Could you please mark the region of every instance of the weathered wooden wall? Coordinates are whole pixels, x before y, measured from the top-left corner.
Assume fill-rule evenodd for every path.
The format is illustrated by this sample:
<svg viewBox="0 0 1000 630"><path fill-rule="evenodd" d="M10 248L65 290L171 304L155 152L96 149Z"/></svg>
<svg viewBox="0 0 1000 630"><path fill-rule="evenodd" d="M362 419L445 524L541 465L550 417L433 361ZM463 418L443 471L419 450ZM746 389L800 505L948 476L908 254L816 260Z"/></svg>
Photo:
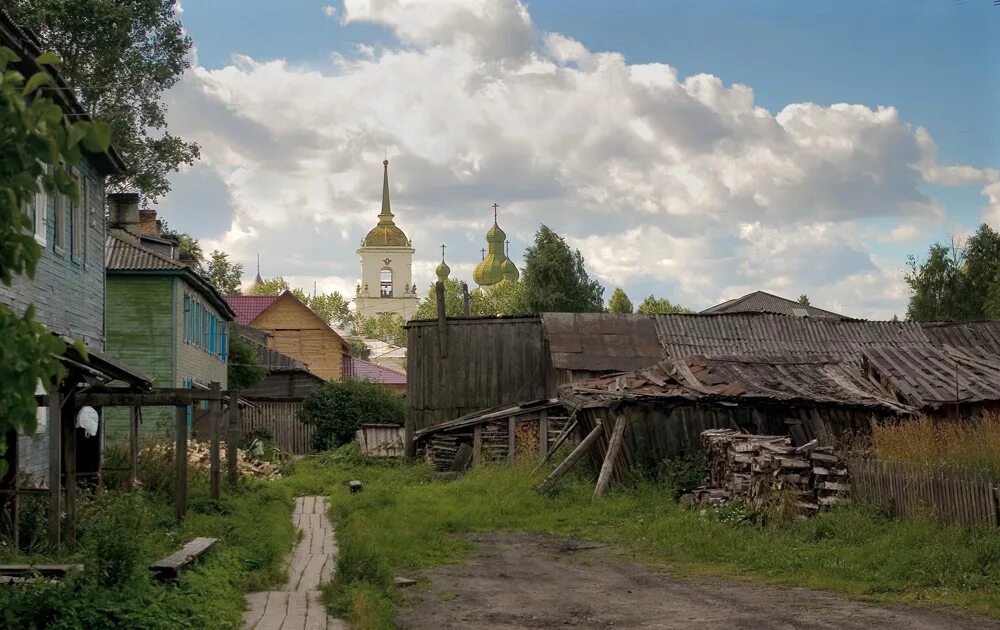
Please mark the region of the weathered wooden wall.
<svg viewBox="0 0 1000 630"><path fill-rule="evenodd" d="M954 466L946 467L923 466L918 464L869 460L856 460L849 463L850 480L852 495L858 500L887 509L896 517L930 514L947 522L970 526L980 525L994 527L998 526L997 483L988 472Z"/></svg>
<svg viewBox="0 0 1000 630"><path fill-rule="evenodd" d="M365 424L356 432L356 438L363 454L378 457L402 457L404 453L404 426L392 424Z"/></svg>
<svg viewBox="0 0 1000 630"><path fill-rule="evenodd" d="M270 343L271 347L308 365L310 371L326 380L341 380L345 341L309 309L291 295L281 297L257 317L251 325L256 328L267 331L272 336Z"/></svg>
<svg viewBox="0 0 1000 630"><path fill-rule="evenodd" d="M549 359L540 319L536 317L525 318L467 319L455 318L447 320L445 357L442 352L442 339L438 321L409 322L408 326L407 387L407 422L411 430L417 430L473 412L501 405L551 397L555 394L556 380Z"/></svg>
<svg viewBox="0 0 1000 630"><path fill-rule="evenodd" d="M240 417L241 423L240 432L245 435L259 429L266 430L272 434L275 442L278 446L295 454L307 454L313 452L312 438L314 431L313 425L303 424L297 417L302 404L300 401L255 401L256 408L243 409Z"/></svg>

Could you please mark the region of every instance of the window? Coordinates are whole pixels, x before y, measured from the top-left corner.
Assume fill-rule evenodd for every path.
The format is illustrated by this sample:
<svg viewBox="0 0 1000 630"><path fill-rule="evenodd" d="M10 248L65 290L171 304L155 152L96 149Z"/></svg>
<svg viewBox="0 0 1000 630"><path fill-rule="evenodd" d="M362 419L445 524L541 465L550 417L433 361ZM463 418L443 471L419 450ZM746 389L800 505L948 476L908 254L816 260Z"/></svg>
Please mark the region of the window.
<svg viewBox="0 0 1000 630"><path fill-rule="evenodd" d="M24 212L31 223L30 231L41 245L46 245L46 221L48 197L42 187L41 178L38 179L39 191L24 205Z"/></svg>
<svg viewBox="0 0 1000 630"><path fill-rule="evenodd" d="M67 200L65 196L57 193L54 199L54 246L59 253L62 253L66 245L66 224Z"/></svg>
<svg viewBox="0 0 1000 630"><path fill-rule="evenodd" d="M380 271L380 293L381 297L392 297L392 269L385 268Z"/></svg>

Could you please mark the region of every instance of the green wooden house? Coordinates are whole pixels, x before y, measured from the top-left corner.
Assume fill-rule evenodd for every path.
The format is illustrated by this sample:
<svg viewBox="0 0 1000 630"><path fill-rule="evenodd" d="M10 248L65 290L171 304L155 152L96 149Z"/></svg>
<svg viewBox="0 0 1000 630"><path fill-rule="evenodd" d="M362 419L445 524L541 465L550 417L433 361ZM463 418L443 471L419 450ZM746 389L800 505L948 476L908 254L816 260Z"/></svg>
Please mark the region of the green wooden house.
<svg viewBox="0 0 1000 630"><path fill-rule="evenodd" d="M109 227L106 243L107 304L106 319L106 352L151 376L155 387L202 388L217 380L226 389L229 324L236 314L219 293L177 253L176 243L160 234L152 210L154 219L140 215L137 197L117 200L113 226ZM143 408L140 436L166 435L173 426L173 408ZM108 409L107 437L118 441L128 435L128 411Z"/></svg>

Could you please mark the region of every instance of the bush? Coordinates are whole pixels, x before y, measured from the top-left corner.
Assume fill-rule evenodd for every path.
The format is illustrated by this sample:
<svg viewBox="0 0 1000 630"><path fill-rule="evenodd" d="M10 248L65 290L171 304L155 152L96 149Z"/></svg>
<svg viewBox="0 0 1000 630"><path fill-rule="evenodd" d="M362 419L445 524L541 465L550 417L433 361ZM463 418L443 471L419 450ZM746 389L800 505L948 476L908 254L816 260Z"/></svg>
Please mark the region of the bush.
<svg viewBox="0 0 1000 630"><path fill-rule="evenodd" d="M655 472L655 477L658 482L672 492L675 497L681 494L704 484L708 473L708 463L703 449L696 443L692 443L683 449L678 457L663 460L659 463Z"/></svg>
<svg viewBox="0 0 1000 630"><path fill-rule="evenodd" d="M100 490L91 496L84 495L85 499L81 502L79 516L79 532L82 545L88 557L87 565L101 586L118 586L132 580L140 563L140 556L143 550L141 540L137 533L147 531L149 518L145 502L137 492L112 492Z"/></svg>
<svg viewBox="0 0 1000 630"><path fill-rule="evenodd" d="M360 425L369 422L386 422L403 423L404 413L403 398L378 384L364 381L346 380L341 382L330 382L315 390L303 402L299 417L302 422L316 425L312 444L320 452L352 441Z"/></svg>

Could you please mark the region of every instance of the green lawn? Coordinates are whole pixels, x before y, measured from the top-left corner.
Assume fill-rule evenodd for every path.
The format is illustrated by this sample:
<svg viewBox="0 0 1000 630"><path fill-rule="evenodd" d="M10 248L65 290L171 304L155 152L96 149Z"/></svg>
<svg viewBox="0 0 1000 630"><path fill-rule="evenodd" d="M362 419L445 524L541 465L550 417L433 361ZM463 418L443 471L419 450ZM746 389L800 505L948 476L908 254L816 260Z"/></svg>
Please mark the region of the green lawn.
<svg viewBox="0 0 1000 630"><path fill-rule="evenodd" d="M761 527L744 521L738 511L701 513L680 508L663 489L652 484L611 492L602 500L592 501L593 484L582 477L570 478L558 494L546 497L533 489L538 480L525 468L482 467L453 482L439 482L424 465L393 465L366 463L348 450L320 456L299 466L294 482L313 489L328 488L341 551L337 579L327 590L327 603L359 628L390 627L401 594L390 582L394 574L414 575L423 569L461 560L469 550L461 533L494 530L522 530L589 539L617 546L630 558L654 567L667 567L674 575L715 575L832 590L865 599L959 607L1000 618L1000 531L944 526L929 520L894 522L868 509L844 508L807 520ZM364 492L351 496L345 484L350 478L364 481Z"/></svg>

